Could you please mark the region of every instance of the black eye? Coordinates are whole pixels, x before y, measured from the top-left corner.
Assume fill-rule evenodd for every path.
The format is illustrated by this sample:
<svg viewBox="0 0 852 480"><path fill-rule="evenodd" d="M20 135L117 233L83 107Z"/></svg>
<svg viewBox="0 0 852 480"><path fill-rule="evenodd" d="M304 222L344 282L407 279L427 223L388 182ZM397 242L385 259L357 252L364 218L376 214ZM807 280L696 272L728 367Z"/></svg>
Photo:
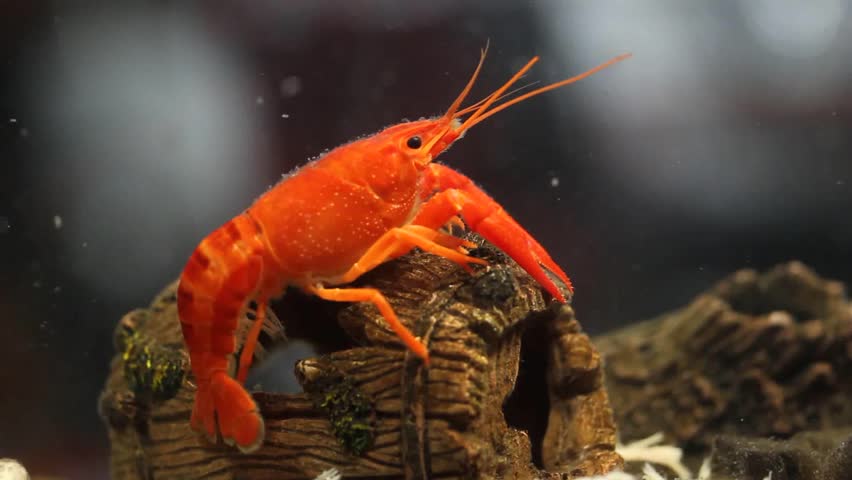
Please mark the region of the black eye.
<svg viewBox="0 0 852 480"><path fill-rule="evenodd" d="M419 136L413 136L407 139L407 146L412 149L417 149L421 147L422 143L421 137Z"/></svg>

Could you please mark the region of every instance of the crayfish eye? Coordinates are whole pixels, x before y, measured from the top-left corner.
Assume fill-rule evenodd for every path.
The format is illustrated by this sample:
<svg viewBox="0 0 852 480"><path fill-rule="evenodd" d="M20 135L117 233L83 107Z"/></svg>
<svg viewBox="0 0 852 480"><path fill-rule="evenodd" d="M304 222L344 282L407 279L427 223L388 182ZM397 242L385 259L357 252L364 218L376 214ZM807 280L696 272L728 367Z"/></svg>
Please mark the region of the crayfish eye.
<svg viewBox="0 0 852 480"><path fill-rule="evenodd" d="M411 136L413 137L408 138L407 143L406 142L407 147L412 149L416 149L420 148L422 144L422 140L420 136Z"/></svg>

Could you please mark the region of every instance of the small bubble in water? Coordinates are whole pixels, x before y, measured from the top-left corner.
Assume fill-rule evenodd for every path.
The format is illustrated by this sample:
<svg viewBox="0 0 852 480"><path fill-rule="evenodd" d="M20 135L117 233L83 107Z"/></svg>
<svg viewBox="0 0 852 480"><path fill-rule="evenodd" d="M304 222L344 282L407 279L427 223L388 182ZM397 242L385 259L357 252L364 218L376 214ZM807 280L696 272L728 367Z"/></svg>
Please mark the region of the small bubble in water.
<svg viewBox="0 0 852 480"><path fill-rule="evenodd" d="M29 130L26 128L21 128L19 133L21 137L28 137L29 135Z"/></svg>
<svg viewBox="0 0 852 480"><path fill-rule="evenodd" d="M86 248L88 244L87 242L83 242L81 245L82 248Z"/></svg>
<svg viewBox="0 0 852 480"><path fill-rule="evenodd" d="M63 224L63 220L61 216L59 215L54 215L53 220L54 227L58 230L62 228Z"/></svg>
<svg viewBox="0 0 852 480"><path fill-rule="evenodd" d="M560 183L560 181L558 177L552 177L550 181L550 185L555 188L556 187L558 187Z"/></svg>
<svg viewBox="0 0 852 480"><path fill-rule="evenodd" d="M9 118L9 122L12 123L16 123L17 121L17 119L15 118Z"/></svg>
<svg viewBox="0 0 852 480"><path fill-rule="evenodd" d="M32 283L33 288L41 288L42 285L40 281L37 280Z"/></svg>
<svg viewBox="0 0 852 480"><path fill-rule="evenodd" d="M299 76L288 76L281 80L279 87L281 95L286 98L293 97L297 95L301 92L302 86L302 82Z"/></svg>
<svg viewBox="0 0 852 480"><path fill-rule="evenodd" d="M257 96L255 100L256 104L259 105L263 105L265 101L263 97L261 96Z"/></svg>
<svg viewBox="0 0 852 480"><path fill-rule="evenodd" d="M287 119L291 116L290 115L285 113L281 115L281 118Z"/></svg>

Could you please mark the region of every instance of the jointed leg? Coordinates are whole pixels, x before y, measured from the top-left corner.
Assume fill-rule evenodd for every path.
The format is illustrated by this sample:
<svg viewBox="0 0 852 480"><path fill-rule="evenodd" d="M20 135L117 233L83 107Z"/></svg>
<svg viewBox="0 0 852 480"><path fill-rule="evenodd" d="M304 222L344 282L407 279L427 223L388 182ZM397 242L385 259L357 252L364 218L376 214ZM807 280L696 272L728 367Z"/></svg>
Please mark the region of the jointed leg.
<svg viewBox="0 0 852 480"><path fill-rule="evenodd" d="M257 299L256 317L246 336L239 360L239 365L237 377L237 381L242 385L244 385L257 343L259 334L262 328L265 316L267 305L267 299Z"/></svg>
<svg viewBox="0 0 852 480"><path fill-rule="evenodd" d="M335 280L341 283L350 283L369 270L390 259L410 251L414 246L456 262L469 271L468 263L487 264L484 260L472 257L460 252L469 242L420 225L407 225L407 226L391 229L376 241L349 270ZM409 349L428 364L429 360L428 350L400 321L384 297L378 290L369 288L335 289L327 289L320 286L309 286L306 290L324 299L336 301L358 302L367 301L372 303L377 307L392 329Z"/></svg>
<svg viewBox="0 0 852 480"><path fill-rule="evenodd" d="M470 263L481 264L487 264L484 260L469 256L459 252L457 248L466 246L466 242L462 239L441 233L433 229L418 225L408 225L403 227L391 229L376 241L352 267L338 278L339 283L349 283L378 265L390 259L405 253L416 247L445 258L457 263L467 270Z"/></svg>
<svg viewBox="0 0 852 480"><path fill-rule="evenodd" d="M370 302L375 306L386 320L391 328L408 348L428 366L429 362L429 353L427 347L419 340L402 324L385 298L378 290L371 288L348 288L344 289L338 288L328 289L319 285L306 287L307 291L327 300L342 302Z"/></svg>
<svg viewBox="0 0 852 480"><path fill-rule="evenodd" d="M415 233L423 233L423 237L430 239L440 246L454 250L466 256L469 249L476 248L478 245L462 238L452 235L449 230L444 228L438 229L434 229L418 225L411 224L401 228L404 228ZM389 255L387 259L392 259L404 255L410 251L413 245L404 243ZM463 229L465 228L463 221L457 216L451 219L444 227L451 225L456 225ZM467 263L456 262L468 271ZM481 259L478 263L486 264Z"/></svg>

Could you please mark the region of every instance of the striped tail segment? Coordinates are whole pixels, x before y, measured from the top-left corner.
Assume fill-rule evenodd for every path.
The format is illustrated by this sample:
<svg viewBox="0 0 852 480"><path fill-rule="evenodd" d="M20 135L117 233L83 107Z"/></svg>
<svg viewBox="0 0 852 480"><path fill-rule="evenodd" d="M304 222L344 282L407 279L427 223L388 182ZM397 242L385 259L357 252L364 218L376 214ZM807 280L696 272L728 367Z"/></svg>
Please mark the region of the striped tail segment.
<svg viewBox="0 0 852 480"><path fill-rule="evenodd" d="M207 434L209 438L215 439L217 418L220 433L227 444L235 444L243 451L249 452L258 449L264 438L264 422L253 399L241 384L228 375L229 358L236 350L235 332L240 317L249 300L257 294L264 272L264 249L260 227L248 214L243 213L221 226L202 241L194 251L183 270L178 287L178 311L185 341L190 355L191 365L197 384L197 389L191 421L192 428Z"/></svg>

